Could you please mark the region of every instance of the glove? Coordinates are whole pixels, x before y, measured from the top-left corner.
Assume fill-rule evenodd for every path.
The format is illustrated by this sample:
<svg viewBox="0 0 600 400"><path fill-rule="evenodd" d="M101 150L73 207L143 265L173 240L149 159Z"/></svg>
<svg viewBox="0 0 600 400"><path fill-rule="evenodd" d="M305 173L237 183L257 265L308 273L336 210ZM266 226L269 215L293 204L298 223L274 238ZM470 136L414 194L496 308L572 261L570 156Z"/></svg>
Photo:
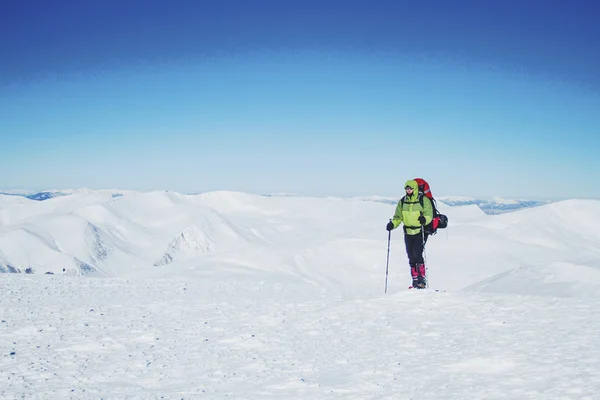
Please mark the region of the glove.
<svg viewBox="0 0 600 400"><path fill-rule="evenodd" d="M393 230L394 229L394 225L392 221L390 221L386 226L386 230L389 231Z"/></svg>
<svg viewBox="0 0 600 400"><path fill-rule="evenodd" d="M422 214L420 217L419 215L418 221L419 221L421 225L425 225L426 220L424 216Z"/></svg>

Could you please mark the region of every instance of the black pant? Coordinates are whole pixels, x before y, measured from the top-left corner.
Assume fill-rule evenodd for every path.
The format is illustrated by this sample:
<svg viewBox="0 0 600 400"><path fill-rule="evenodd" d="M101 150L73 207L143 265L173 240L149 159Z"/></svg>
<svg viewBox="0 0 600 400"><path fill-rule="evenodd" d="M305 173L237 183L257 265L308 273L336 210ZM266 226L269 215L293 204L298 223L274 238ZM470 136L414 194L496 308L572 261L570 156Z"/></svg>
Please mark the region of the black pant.
<svg viewBox="0 0 600 400"><path fill-rule="evenodd" d="M406 251L408 257L409 263L411 267L415 267L420 264L424 264L424 260L423 256L424 246L423 237L421 233L416 235L412 235L404 234L405 241ZM427 240L427 235L425 235L425 243Z"/></svg>

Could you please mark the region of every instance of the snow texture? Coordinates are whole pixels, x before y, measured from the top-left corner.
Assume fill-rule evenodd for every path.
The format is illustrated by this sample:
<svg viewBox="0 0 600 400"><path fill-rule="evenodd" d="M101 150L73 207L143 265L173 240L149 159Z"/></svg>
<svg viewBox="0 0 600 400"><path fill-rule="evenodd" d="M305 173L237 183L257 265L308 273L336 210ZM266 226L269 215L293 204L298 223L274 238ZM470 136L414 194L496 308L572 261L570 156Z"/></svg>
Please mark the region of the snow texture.
<svg viewBox="0 0 600 400"><path fill-rule="evenodd" d="M440 210L449 216L450 226L428 240L426 254L431 290L407 290L410 280L401 229L391 233L388 293L384 293L388 233L384 226L394 213L394 205L361 199L313 198L298 196L263 196L234 192L218 192L190 195L162 191L114 196L111 191L84 191L39 201L0 195L0 285L0 399L560 399L596 399L600 390L600 358L597 354L600 304L600 201L571 200L490 216L473 205L451 207L441 202Z"/></svg>

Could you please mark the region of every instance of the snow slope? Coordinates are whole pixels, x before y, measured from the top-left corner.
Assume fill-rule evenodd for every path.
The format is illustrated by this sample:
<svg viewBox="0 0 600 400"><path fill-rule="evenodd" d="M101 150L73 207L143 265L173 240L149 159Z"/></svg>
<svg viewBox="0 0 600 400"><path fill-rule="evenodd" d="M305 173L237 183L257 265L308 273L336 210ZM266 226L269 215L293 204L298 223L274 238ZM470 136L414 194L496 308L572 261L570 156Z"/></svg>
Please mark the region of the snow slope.
<svg viewBox="0 0 600 400"><path fill-rule="evenodd" d="M123 277L204 274L216 265L242 270L258 270L295 276L317 284L366 286L374 285L381 273L381 264L386 252L386 233L381 227L393 215L393 205L355 199L264 196L235 192L215 192L193 195L162 191L144 193L130 192L115 198L110 191L87 191L40 202L0 195L0 265L22 271L30 268L37 273L51 272L102 276ZM426 252L432 282L444 289L461 289L519 267L542 268L549 263L571 263L594 271L600 258L598 223L588 216L598 215L600 202L589 200L570 200L499 215L485 215L476 205L451 207L441 203L439 208L450 217L450 227L432 238ZM401 230L392 233L391 250L392 271L406 278L406 263ZM566 278L574 283L583 281L580 273Z"/></svg>
<svg viewBox="0 0 600 400"><path fill-rule="evenodd" d="M600 391L600 358L593 349L598 346L600 289L600 201L569 200L498 215L488 215L475 205L439 207L449 218L450 226L429 239L426 254L431 287L441 290L405 290L410 281L401 229L391 232L388 292L384 293L388 233L383 229L396 208L392 204L356 199L263 196L234 192L217 192L189 195L165 191L127 192L116 198L109 192L87 191L40 201L0 195L0 268L32 272L0 274L0 399L58 399L291 399L595 399Z"/></svg>
<svg viewBox="0 0 600 400"><path fill-rule="evenodd" d="M221 277L208 280L169 279L131 280L9 274L4 277L5 292L1 301L3 313L0 325L0 397L4 399L183 399L398 399L595 399L600 385L600 361L594 349L598 343L598 319L600 301L568 298L396 290L386 295L380 292L342 300L337 290L324 290L296 281L284 282L264 275L262 280Z"/></svg>

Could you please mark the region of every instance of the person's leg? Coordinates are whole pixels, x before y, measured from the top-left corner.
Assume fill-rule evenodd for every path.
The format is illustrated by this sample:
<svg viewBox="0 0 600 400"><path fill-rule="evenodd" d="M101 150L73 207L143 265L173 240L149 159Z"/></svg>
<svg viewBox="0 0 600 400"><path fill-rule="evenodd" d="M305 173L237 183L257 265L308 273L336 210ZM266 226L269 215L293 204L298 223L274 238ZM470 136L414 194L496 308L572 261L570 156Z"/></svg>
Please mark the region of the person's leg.
<svg viewBox="0 0 600 400"><path fill-rule="evenodd" d="M412 285L416 287L419 282L419 272L417 266L417 261L414 257L414 240L413 236L405 234L404 235L404 243L406 246L406 254L408 257L408 264L410 267L410 274L412 278Z"/></svg>
<svg viewBox="0 0 600 400"><path fill-rule="evenodd" d="M412 265L418 265L424 263L423 256L423 248L424 250L421 233L416 235L406 235L407 249L407 253L410 249L409 259Z"/></svg>
<svg viewBox="0 0 600 400"><path fill-rule="evenodd" d="M421 240L415 240L415 235L409 235L405 234L405 240L406 250L408 258L411 271L412 282L413 286L417 286L418 282L419 274L419 262L418 243Z"/></svg>
<svg viewBox="0 0 600 400"><path fill-rule="evenodd" d="M423 238L422 234L412 235L411 242L411 257L414 263L414 267L413 278L416 274L417 279L416 286L420 288L426 287L426 271L424 263L423 253L424 249L423 242Z"/></svg>

